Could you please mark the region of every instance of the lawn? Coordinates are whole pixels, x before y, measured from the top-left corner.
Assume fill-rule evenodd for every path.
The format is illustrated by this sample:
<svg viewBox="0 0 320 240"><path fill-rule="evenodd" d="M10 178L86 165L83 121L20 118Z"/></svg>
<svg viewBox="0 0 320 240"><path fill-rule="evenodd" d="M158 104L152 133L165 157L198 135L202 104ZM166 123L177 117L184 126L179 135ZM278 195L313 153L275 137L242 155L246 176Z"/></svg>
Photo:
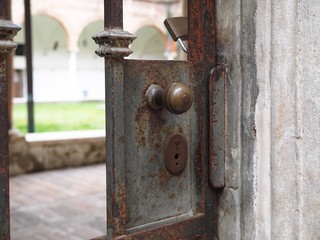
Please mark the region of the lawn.
<svg viewBox="0 0 320 240"><path fill-rule="evenodd" d="M34 110L35 132L51 132L58 131L79 130L105 129L105 117L104 102L93 101L95 102L50 103L35 103ZM13 126L22 133L26 133L28 128L27 125L27 103L15 103L13 111Z"/></svg>

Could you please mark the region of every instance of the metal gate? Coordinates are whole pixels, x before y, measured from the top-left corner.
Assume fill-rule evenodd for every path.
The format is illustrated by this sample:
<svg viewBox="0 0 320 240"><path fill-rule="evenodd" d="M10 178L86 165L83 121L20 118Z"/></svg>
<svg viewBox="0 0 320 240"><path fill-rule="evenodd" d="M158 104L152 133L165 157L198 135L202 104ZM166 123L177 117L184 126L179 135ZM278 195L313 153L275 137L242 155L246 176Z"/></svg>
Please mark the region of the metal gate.
<svg viewBox="0 0 320 240"><path fill-rule="evenodd" d="M214 1L189 0L188 5L189 50L188 61L148 61L123 59L131 53L128 47L135 37L122 29L122 0L105 0L105 30L93 37L100 48L95 53L105 58L106 80L107 164L107 235L96 239L215 239L217 235L216 223L217 215L217 201L215 189L224 185L224 175L219 170L221 155L223 155L223 140L216 141L216 126L225 124L220 112L212 106L220 102L223 106L224 102L216 99L224 92L216 89L217 84L208 84L216 78L209 75L215 64L214 17ZM175 99L188 105L194 95L192 107L184 113L171 109L170 97L176 84L183 85L187 89ZM212 93L219 93L209 100L209 88ZM222 143L219 148L213 147L215 141ZM214 120L215 125L209 124L209 120ZM214 69L210 75L216 74Z"/></svg>
<svg viewBox="0 0 320 240"><path fill-rule="evenodd" d="M217 239L217 189L224 186L224 84L214 76L217 72L215 66L216 54L215 49L214 0L188 0L188 61L145 61L123 59L132 52L128 47L135 37L122 29L122 0L105 0L105 31L97 34L94 38L99 45L97 54L105 58L106 78L107 162L107 235L95 239ZM0 116L0 185L1 189L0 202L0 239L9 239L8 159L8 141L7 92L5 69L5 54L15 47L11 40L19 29L9 21L1 20L1 36L0 83L0 106L4 111ZM193 101L192 107L184 113L172 106L168 97L178 86L184 88L178 99L179 104L189 105ZM5 15L1 12L0 19L6 19ZM6 8L0 4L1 9Z"/></svg>

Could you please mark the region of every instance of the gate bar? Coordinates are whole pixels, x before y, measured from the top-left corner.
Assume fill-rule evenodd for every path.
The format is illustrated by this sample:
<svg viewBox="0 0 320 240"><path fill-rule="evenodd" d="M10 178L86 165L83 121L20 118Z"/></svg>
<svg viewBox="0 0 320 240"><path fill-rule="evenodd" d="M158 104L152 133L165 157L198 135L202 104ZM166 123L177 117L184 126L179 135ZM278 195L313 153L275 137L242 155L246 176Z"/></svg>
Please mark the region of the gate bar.
<svg viewBox="0 0 320 240"><path fill-rule="evenodd" d="M27 95L28 117L28 132L33 133L31 132L35 132L34 116L34 112L33 91L33 76L32 55L32 32L31 19L30 0L26 0L24 1L25 9L25 39L26 45L25 49L27 70Z"/></svg>
<svg viewBox="0 0 320 240"><path fill-rule="evenodd" d="M5 240L10 240L10 219L9 214L10 210L9 205L9 133L9 126L8 103L8 82L6 72L7 58L7 54L11 52L16 48L17 44L13 43L12 40L13 38L20 29L21 28L15 25L10 21L6 20L8 16L7 12L10 1L9 0L5 1L0 1L0 239Z"/></svg>
<svg viewBox="0 0 320 240"><path fill-rule="evenodd" d="M104 3L104 14L105 24L105 28L110 29L123 29L123 0L105 0Z"/></svg>

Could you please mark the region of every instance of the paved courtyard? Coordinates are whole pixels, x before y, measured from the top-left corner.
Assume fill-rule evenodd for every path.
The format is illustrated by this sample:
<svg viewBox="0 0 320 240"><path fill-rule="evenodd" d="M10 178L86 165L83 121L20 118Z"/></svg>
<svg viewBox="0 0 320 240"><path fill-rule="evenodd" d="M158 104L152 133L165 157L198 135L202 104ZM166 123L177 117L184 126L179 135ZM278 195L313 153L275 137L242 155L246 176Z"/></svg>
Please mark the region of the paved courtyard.
<svg viewBox="0 0 320 240"><path fill-rule="evenodd" d="M36 173L10 178L11 229L11 240L58 240L62 239L71 240L80 240L93 238L105 234L105 191L106 187L105 172L105 164L97 165Z"/></svg>

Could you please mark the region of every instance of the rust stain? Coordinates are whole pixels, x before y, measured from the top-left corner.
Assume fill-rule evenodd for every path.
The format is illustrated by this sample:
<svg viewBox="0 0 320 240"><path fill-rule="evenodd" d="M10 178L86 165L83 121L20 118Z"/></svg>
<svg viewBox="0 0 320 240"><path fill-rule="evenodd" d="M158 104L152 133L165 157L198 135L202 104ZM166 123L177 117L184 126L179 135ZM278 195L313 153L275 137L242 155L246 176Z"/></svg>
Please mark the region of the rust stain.
<svg viewBox="0 0 320 240"><path fill-rule="evenodd" d="M172 200L173 200L177 197L176 196L175 194L171 194L170 196L169 194L169 199Z"/></svg>
<svg viewBox="0 0 320 240"><path fill-rule="evenodd" d="M145 124L148 120L150 116L149 117L148 111L148 107L146 102L144 101L138 109L135 116L136 128L135 126L136 134L136 135L138 139L138 143L140 146L144 146L146 145L147 137L147 133L146 124Z"/></svg>
<svg viewBox="0 0 320 240"><path fill-rule="evenodd" d="M162 187L166 187L168 184L168 182L170 178L168 171L164 168L163 168L159 176L160 186Z"/></svg>
<svg viewBox="0 0 320 240"><path fill-rule="evenodd" d="M126 193L125 186L121 185L120 185L118 191L114 193L113 194L114 202L112 220L112 224L114 228L113 236L118 236L124 234L126 227L126 200L125 202L126 197Z"/></svg>

